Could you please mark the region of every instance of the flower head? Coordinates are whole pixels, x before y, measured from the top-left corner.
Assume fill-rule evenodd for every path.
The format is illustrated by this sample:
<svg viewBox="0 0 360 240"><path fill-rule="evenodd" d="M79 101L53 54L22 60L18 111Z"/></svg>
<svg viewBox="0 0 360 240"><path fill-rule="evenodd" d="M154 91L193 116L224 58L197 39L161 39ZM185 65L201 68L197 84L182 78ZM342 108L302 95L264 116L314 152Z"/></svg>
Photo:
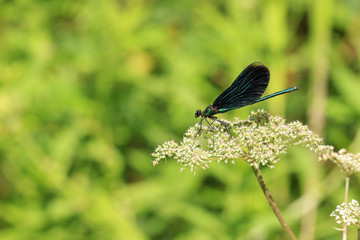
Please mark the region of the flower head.
<svg viewBox="0 0 360 240"><path fill-rule="evenodd" d="M337 207L330 215L331 217L335 217L336 222L339 224L354 225L358 227L360 227L360 208L359 203L355 200L353 199L350 203L346 204L347 203L342 203L342 204L337 206Z"/></svg>
<svg viewBox="0 0 360 240"><path fill-rule="evenodd" d="M176 160L183 165L182 169L188 167L193 171L199 167L204 169L209 167L208 163L213 160L234 162L242 158L250 164L265 165L272 167L279 159L280 155L287 152L288 147L299 144L301 144L312 150L317 150L320 146L322 139L308 129L309 128L298 121L286 123L284 118L276 116L272 116L263 110L259 110L256 112L252 112L248 119L244 120L235 119L233 122L221 119L222 122L226 123L226 127L218 121L214 121L211 126L203 124L201 132L198 135L199 124L189 128L185 133L183 139L179 144L172 141L167 142L157 147L152 155L154 158L154 165L158 164L161 160L168 157Z"/></svg>
<svg viewBox="0 0 360 240"><path fill-rule="evenodd" d="M360 153L355 154L351 153L349 153L344 149L339 150L341 151L335 152L333 146L325 145L324 145L320 147L318 152L319 156L319 160L322 161L331 161L333 162L341 168L347 175L351 175L351 174L360 172Z"/></svg>

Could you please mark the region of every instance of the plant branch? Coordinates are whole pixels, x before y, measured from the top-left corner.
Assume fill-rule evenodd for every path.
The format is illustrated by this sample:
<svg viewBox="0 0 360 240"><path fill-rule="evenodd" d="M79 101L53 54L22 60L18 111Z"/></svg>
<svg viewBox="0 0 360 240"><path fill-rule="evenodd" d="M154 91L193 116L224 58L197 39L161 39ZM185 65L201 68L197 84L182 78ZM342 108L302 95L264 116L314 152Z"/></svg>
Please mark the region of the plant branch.
<svg viewBox="0 0 360 240"><path fill-rule="evenodd" d="M280 211L277 206L271 195L271 194L263 178L260 170L256 164L254 164L251 166L255 175L264 194L270 206L277 217L284 230L285 230L291 240L296 240L296 238L294 234L290 228L281 214Z"/></svg>

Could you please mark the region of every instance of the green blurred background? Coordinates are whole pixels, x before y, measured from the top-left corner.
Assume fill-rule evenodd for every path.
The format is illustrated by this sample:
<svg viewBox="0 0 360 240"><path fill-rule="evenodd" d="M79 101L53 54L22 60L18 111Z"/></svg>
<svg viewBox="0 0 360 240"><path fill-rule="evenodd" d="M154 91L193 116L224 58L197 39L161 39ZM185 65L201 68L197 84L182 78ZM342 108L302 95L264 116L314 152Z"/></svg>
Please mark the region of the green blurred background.
<svg viewBox="0 0 360 240"><path fill-rule="evenodd" d="M170 160L153 168L151 153L157 145L171 139L180 140L185 130L200 120L194 118L195 109L205 108L223 91L249 63L260 60L271 69L271 79L267 93L298 85L302 90L221 115L230 121L234 117L246 118L250 111L260 108L285 117L290 121L301 120L324 138L326 143L355 152L360 152L360 0L297 0L293 1L247 0L207 0L191 1L151 0L105 1L85 0L72 1L60 0L0 0L0 240L50 239L55 240L80 239L157 239L198 239L287 239L266 201L250 168L240 160L237 165L213 163L210 169L192 174L188 171L179 173L180 166ZM311 153L299 147L293 149L272 169L263 168L263 174L275 199L289 224L300 239L340 239L341 233L334 230L335 220L328 216L344 199L344 175L333 165L319 163ZM360 200L360 176L354 176L351 181L349 198ZM354 236L355 229L350 229L350 235Z"/></svg>

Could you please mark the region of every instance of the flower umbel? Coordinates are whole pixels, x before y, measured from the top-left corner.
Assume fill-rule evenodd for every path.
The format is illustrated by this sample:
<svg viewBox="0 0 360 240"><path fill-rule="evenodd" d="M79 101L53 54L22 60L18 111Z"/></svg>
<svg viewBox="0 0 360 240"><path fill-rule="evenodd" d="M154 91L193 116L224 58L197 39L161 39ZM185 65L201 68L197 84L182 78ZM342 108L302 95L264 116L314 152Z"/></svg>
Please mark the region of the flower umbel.
<svg viewBox="0 0 360 240"><path fill-rule="evenodd" d="M353 199L352 201L347 204L343 203L342 204L337 206L337 207L330 215L331 217L335 217L336 222L339 224L353 225L357 226L359 229L360 225L360 208L359 203L355 200Z"/></svg>
<svg viewBox="0 0 360 240"><path fill-rule="evenodd" d="M203 125L201 133L195 138L199 125L191 126L185 133L183 139L179 144L173 141L169 141L157 147L152 155L155 158L152 164L156 165L162 160L168 157L176 160L183 165L182 169L189 167L193 172L199 167L203 169L208 168L208 163L214 160L222 161L220 160L235 162L236 160L243 159L251 165L266 165L271 167L279 160L279 156L287 152L288 147L295 145L301 144L313 151L317 151L322 143L322 139L309 130L307 126L298 121L286 123L284 118L276 116L272 116L263 110L259 110L256 112L252 112L247 120L239 120L237 119L233 122L222 119L221 121L226 122L231 135L227 132L225 127L217 121L213 122L212 126Z"/></svg>
<svg viewBox="0 0 360 240"><path fill-rule="evenodd" d="M351 153L349 153L344 149L339 150L341 151L335 152L333 146L325 145L324 145L320 147L318 152L320 161L324 161L328 160L333 162L336 164L349 176L352 174L360 172L360 153L355 154Z"/></svg>

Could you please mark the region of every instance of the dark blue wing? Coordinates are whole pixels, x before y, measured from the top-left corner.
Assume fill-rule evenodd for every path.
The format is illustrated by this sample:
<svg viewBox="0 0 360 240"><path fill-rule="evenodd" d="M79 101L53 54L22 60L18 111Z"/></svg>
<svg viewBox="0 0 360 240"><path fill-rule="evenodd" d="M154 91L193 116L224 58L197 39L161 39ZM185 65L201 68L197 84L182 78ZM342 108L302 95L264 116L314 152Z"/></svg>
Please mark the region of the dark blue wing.
<svg viewBox="0 0 360 240"><path fill-rule="evenodd" d="M232 85L228 88L221 94L218 97L213 103L213 107L217 108L219 112L223 112L253 104L262 96L266 89L268 85L270 77L270 73L267 67L261 63L255 62L246 67L235 80Z"/></svg>

